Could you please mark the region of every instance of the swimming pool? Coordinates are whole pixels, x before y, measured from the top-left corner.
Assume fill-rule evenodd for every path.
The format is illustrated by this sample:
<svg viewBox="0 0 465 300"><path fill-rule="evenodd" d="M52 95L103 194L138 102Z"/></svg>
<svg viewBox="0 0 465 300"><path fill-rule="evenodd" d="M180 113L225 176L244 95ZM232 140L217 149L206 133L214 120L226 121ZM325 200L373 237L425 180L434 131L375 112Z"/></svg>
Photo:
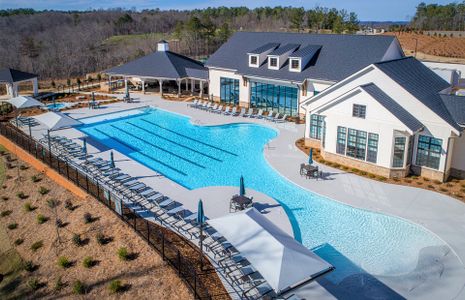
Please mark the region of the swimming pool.
<svg viewBox="0 0 465 300"><path fill-rule="evenodd" d="M241 174L245 177L246 186L263 193L279 201L285 208L292 222L296 239L301 240L306 247L313 248L327 243L352 263L371 274L380 275L395 275L404 274L413 270L417 264L419 253L423 248L444 245L443 241L424 228L398 218L354 208L299 187L281 176L268 164L263 155L264 146L279 133L268 127L248 123L217 126L198 126L191 123L188 117L183 116L158 109L149 109L136 114L122 117L118 115L113 119L109 116L88 120L81 130L109 147L116 149L124 154L173 180L189 189L194 189L209 186L238 186ZM340 260L331 252L318 251L318 254L336 266L336 273L344 272L344 265L338 265Z"/></svg>
<svg viewBox="0 0 465 300"><path fill-rule="evenodd" d="M49 110L59 110L67 106L69 104L67 103L54 103L46 105L46 108Z"/></svg>

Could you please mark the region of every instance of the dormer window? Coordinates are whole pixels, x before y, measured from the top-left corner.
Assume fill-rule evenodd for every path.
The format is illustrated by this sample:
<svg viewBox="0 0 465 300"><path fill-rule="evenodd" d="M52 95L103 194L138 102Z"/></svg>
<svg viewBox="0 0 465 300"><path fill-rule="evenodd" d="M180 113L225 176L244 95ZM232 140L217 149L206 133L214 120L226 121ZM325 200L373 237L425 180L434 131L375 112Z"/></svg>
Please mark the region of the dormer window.
<svg viewBox="0 0 465 300"><path fill-rule="evenodd" d="M259 65L259 56L257 55L249 55L249 66L252 67L258 67Z"/></svg>
<svg viewBox="0 0 465 300"><path fill-rule="evenodd" d="M269 69L279 69L278 61L278 57L269 57L269 61L268 64Z"/></svg>
<svg viewBox="0 0 465 300"><path fill-rule="evenodd" d="M296 58L291 58L289 64L290 71L298 72L302 71L300 69L300 59Z"/></svg>

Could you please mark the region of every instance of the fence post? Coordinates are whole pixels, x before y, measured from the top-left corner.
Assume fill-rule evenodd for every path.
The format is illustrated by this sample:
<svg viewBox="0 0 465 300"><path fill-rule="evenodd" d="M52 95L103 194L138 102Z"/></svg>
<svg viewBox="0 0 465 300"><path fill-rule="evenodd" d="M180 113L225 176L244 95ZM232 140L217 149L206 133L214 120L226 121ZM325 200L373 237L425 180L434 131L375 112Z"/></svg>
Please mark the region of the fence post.
<svg viewBox="0 0 465 300"><path fill-rule="evenodd" d="M66 163L66 169L67 179L69 180L70 179L69 174L69 166L67 161Z"/></svg>
<svg viewBox="0 0 465 300"><path fill-rule="evenodd" d="M146 220L147 234L147 240L149 243L150 245L150 228L148 220Z"/></svg>
<svg viewBox="0 0 465 300"><path fill-rule="evenodd" d="M164 261L165 259L165 239L163 231L162 233L162 257Z"/></svg>
<svg viewBox="0 0 465 300"><path fill-rule="evenodd" d="M87 174L85 175L86 181L86 192L88 193L89 192L89 188L88 175Z"/></svg>
<svg viewBox="0 0 465 300"><path fill-rule="evenodd" d="M194 269L194 297L195 299L199 298L197 296L197 273Z"/></svg>
<svg viewBox="0 0 465 300"><path fill-rule="evenodd" d="M178 274L181 275L181 258L179 248L177 251L178 268Z"/></svg>
<svg viewBox="0 0 465 300"><path fill-rule="evenodd" d="M100 201L101 201L100 196L99 198L100 192L99 182L97 178L96 182L97 188L97 197L96 198Z"/></svg>

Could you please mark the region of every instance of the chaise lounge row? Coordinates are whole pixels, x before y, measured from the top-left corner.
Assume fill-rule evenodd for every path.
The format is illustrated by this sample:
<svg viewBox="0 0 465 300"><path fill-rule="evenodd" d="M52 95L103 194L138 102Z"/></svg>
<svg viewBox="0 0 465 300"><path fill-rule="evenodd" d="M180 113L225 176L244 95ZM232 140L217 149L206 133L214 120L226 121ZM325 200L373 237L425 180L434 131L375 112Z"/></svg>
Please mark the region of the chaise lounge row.
<svg viewBox="0 0 465 300"><path fill-rule="evenodd" d="M216 103L212 105L212 102L206 101L194 100L189 106L193 108L204 110L211 113L222 114L228 116L251 118L262 119L274 122L279 123L285 122L288 116L287 114L282 114L271 111L266 115L262 114L264 113L263 109L259 109L256 113L253 108L245 109L247 108L242 108L238 111L237 107L233 106L233 107Z"/></svg>

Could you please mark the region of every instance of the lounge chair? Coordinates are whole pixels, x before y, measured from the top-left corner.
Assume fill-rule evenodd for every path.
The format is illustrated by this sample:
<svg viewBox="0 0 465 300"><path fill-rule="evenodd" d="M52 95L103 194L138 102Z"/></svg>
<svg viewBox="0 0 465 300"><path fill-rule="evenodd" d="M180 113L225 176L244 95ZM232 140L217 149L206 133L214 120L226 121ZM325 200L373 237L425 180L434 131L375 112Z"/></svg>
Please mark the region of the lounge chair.
<svg viewBox="0 0 465 300"><path fill-rule="evenodd" d="M223 113L224 115L228 115L231 114L230 107L231 106L227 106L224 112Z"/></svg>
<svg viewBox="0 0 465 300"><path fill-rule="evenodd" d="M196 107L196 108L201 109L202 109L209 103L206 101L202 102L204 103L199 103Z"/></svg>
<svg viewBox="0 0 465 300"><path fill-rule="evenodd" d="M196 99L191 103L187 105L190 107L196 107L199 102L199 101L200 100Z"/></svg>
<svg viewBox="0 0 465 300"><path fill-rule="evenodd" d="M271 121L275 118L276 113L273 111L272 111L268 114L269 115L265 117L266 120Z"/></svg>
<svg viewBox="0 0 465 300"><path fill-rule="evenodd" d="M244 116L245 112L246 114L246 109L245 108L241 108L240 114L239 112L236 116Z"/></svg>
<svg viewBox="0 0 465 300"><path fill-rule="evenodd" d="M253 108L249 108L246 114L245 112L243 115L243 117L248 117L250 118L253 114Z"/></svg>
<svg viewBox="0 0 465 300"><path fill-rule="evenodd" d="M200 109L208 111L210 108L212 104L211 102L208 102L207 105Z"/></svg>
<svg viewBox="0 0 465 300"><path fill-rule="evenodd" d="M233 115L237 114L237 108L235 107L233 107L231 111L232 112L226 113L223 114L227 115Z"/></svg>
<svg viewBox="0 0 465 300"><path fill-rule="evenodd" d="M213 106L208 109L208 112L211 112L217 109L218 108L218 104L214 104Z"/></svg>
<svg viewBox="0 0 465 300"><path fill-rule="evenodd" d="M265 117L263 115L263 111L264 110L260 109L259 110L257 113L257 114L252 115L251 118L263 119L261 118Z"/></svg>
<svg viewBox="0 0 465 300"><path fill-rule="evenodd" d="M211 112L219 114L221 114L223 109L223 105L221 105L216 109L211 111Z"/></svg>
<svg viewBox="0 0 465 300"><path fill-rule="evenodd" d="M281 123L286 122L287 116L287 114L283 114L285 115L281 115L283 116L279 118L277 115L277 117L273 119L273 122L277 123Z"/></svg>

